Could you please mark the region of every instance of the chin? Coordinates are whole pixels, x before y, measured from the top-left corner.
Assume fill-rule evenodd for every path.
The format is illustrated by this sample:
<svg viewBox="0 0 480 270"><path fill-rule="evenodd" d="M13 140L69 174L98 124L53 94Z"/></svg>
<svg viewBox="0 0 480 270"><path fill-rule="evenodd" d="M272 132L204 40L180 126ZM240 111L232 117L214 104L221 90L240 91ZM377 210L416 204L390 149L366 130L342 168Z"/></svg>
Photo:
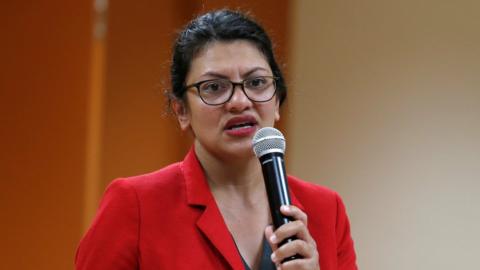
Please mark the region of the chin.
<svg viewBox="0 0 480 270"><path fill-rule="evenodd" d="M243 145L236 147L232 147L228 149L226 154L228 159L229 158L244 159L246 158L249 159L253 157L255 157L255 155L252 147L251 144L247 144L249 145Z"/></svg>
<svg viewBox="0 0 480 270"><path fill-rule="evenodd" d="M203 144L199 141L197 141L197 145L198 149L201 149L210 155L216 156L216 158L223 160L227 162L233 162L255 158L255 154L253 148L251 140L243 140L245 141L229 142L222 141L216 144L212 142L207 144Z"/></svg>

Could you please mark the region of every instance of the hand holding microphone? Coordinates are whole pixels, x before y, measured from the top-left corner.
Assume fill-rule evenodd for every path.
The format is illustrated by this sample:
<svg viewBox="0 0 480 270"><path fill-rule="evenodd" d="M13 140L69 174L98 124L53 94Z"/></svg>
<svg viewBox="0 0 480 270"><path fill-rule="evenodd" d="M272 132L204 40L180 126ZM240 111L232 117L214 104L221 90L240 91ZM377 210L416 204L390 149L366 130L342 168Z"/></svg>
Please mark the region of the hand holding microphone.
<svg viewBox="0 0 480 270"><path fill-rule="evenodd" d="M253 147L256 155L260 161L264 178L273 224L273 226L268 226L265 231L266 236L272 248L272 260L277 266L281 265L282 269L319 269L318 260L318 254L315 242L308 231L307 224L307 215L301 210L291 204L287 179L284 162L284 154L286 146L283 134L275 128L266 127L257 131L253 139Z"/></svg>

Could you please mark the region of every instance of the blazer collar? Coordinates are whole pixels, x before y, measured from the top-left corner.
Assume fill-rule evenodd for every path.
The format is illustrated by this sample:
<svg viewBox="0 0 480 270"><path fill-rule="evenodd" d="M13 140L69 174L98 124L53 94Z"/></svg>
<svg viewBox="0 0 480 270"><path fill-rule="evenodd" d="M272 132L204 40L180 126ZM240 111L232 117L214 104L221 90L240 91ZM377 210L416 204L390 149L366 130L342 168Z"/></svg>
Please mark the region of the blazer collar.
<svg viewBox="0 0 480 270"><path fill-rule="evenodd" d="M232 236L227 227L209 187L203 170L197 158L193 146L185 158L182 165L186 189L187 203L192 207L201 207L205 209L195 224L203 234L220 253L233 269L244 270L243 263Z"/></svg>
<svg viewBox="0 0 480 270"><path fill-rule="evenodd" d="M194 147L192 147L187 154L183 162L182 167L183 172L185 181L186 188L187 202L189 205L206 206L211 203L214 199L209 187L202 167L200 163L195 154Z"/></svg>

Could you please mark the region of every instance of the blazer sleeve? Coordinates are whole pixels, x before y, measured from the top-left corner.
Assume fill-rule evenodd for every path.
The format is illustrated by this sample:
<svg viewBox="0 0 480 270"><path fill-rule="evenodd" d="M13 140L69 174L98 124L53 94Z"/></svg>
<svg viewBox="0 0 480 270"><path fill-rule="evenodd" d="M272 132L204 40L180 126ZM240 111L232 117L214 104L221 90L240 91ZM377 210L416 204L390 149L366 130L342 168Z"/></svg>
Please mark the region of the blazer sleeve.
<svg viewBox="0 0 480 270"><path fill-rule="evenodd" d="M336 227L337 249L337 254L338 270L357 270L356 259L356 255L354 249L353 241L351 237L350 226L346 211L344 204L342 200L338 194L336 194L337 204L337 218Z"/></svg>
<svg viewBox="0 0 480 270"><path fill-rule="evenodd" d="M75 269L80 270L94 270L98 269L125 270L129 270L138 269L138 250L139 228L140 219L138 197L134 188L128 180L115 180L108 187L102 200L98 211L91 226L81 241L76 253L75 262Z"/></svg>

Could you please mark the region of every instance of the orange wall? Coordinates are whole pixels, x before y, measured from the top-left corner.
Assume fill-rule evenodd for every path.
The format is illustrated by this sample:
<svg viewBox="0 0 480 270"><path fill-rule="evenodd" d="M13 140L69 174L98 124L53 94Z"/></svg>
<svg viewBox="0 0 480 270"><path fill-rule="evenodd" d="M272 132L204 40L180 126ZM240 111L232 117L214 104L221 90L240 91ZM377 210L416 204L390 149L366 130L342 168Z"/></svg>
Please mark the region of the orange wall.
<svg viewBox="0 0 480 270"><path fill-rule="evenodd" d="M1 41L0 57L2 64L0 68L0 121L1 127L0 176L1 182L0 197L1 265L1 269L72 269L74 250L82 230L82 212L85 157L85 142L86 110L92 10L88 1L31 1L27 4L21 1L2 2L0 9Z"/></svg>
<svg viewBox="0 0 480 270"><path fill-rule="evenodd" d="M92 28L96 17L92 1L36 1L29 3L8 0L2 2L0 9L0 31L2 39L0 54L2 61L0 69L0 143L0 178L2 182L0 193L2 244L0 248L2 269L73 269L74 254L80 238L93 216L104 188L113 178L151 171L182 158L189 145L188 135L180 133L174 119L165 115L165 100L161 92L169 86L168 73L171 46L176 31L196 14L214 8L240 6L252 11L269 29L277 43L282 62L286 60L287 1L264 1L258 4L254 1L230 1L226 2L208 1L157 1L139 0L134 4L121 1L110 1L106 20L108 32L104 38L94 38Z"/></svg>
<svg viewBox="0 0 480 270"><path fill-rule="evenodd" d="M160 168L169 163L180 160L183 156L185 136L182 137L173 118L166 116L166 101L162 93L168 86L168 68L171 44L174 36L174 29L178 28L181 24L176 13L173 1L137 1L136 5L123 1L114 1L109 7L108 30L106 41L106 65L104 115L104 131L102 135L101 182L101 191L113 178L148 172Z"/></svg>

